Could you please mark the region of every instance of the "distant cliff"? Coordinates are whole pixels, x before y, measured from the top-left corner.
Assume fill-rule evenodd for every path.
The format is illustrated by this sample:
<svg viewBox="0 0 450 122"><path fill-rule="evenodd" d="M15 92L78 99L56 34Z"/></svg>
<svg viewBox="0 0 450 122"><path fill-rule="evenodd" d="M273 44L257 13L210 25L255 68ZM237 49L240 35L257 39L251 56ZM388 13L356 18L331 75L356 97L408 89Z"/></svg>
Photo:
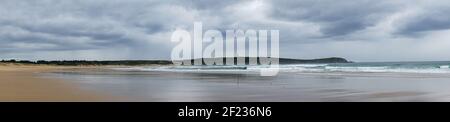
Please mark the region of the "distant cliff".
<svg viewBox="0 0 450 122"><path fill-rule="evenodd" d="M295 59L283 58L279 58L279 64L314 64L331 63L353 63L343 58L335 57L331 57L331 58L313 59ZM245 57L245 64L249 64L249 60L251 59L255 60L256 59L259 63L259 58L253 57ZM195 60L202 60L206 59L215 60L220 60L220 58L204 58L200 59L192 59L191 62L193 64ZM223 60L223 64L225 64L226 60L227 59L233 59L233 58L222 58ZM237 57L234 57L234 63L235 64L237 64ZM244 58L243 56L242 58Z"/></svg>
<svg viewBox="0 0 450 122"><path fill-rule="evenodd" d="M343 58L337 57L333 57L329 58L315 59L307 59L309 60L301 59L292 59L284 58L280 58L280 64L294 64L311 63L352 63L352 62L347 60Z"/></svg>
<svg viewBox="0 0 450 122"><path fill-rule="evenodd" d="M31 64L52 65L70 66L85 65L123 65L127 66L144 65L169 65L173 64L172 61L168 60L125 60L103 61L94 61L78 60L74 60L52 61L47 61L41 60L37 61L19 60L1 60L0 63L8 63L27 64ZM332 58L314 59L304 60L306 59L295 59L283 58L279 58L279 63L282 64L297 64L318 63L351 63L351 62L343 58L333 57ZM245 57L246 61L246 64L248 64L250 57ZM201 60L199 59L195 59L191 60L192 64L195 60ZM235 56L234 61L236 65L237 59ZM226 58L223 58L224 63L225 65ZM259 58L255 58L258 60L259 62ZM215 58L216 60L219 58Z"/></svg>
<svg viewBox="0 0 450 122"><path fill-rule="evenodd" d="M171 65L173 61L165 60L119 60L99 61L79 60L59 60L49 61L41 60L37 61L19 60L1 60L0 63L10 63L23 64L27 64L34 65L32 64L39 65L49 65L68 66L80 66L84 65L91 66L95 66L114 65L135 66L142 65Z"/></svg>

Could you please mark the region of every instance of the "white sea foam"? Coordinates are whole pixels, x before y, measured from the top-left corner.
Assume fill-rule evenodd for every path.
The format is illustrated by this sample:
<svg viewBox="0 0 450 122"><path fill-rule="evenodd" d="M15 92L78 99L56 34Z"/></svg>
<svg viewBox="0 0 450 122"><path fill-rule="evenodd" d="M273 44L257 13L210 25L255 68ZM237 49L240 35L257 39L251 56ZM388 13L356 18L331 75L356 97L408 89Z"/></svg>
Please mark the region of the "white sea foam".
<svg viewBox="0 0 450 122"><path fill-rule="evenodd" d="M153 71L172 72L204 72L217 73L236 72L245 72L250 71L252 70L248 70L247 67L243 66L151 66L147 67L138 67L118 68L113 68L113 70L126 71L143 71L141 72L150 71L148 72Z"/></svg>
<svg viewBox="0 0 450 122"><path fill-rule="evenodd" d="M420 67L422 68L414 67L400 67L378 66L332 66L325 64L297 64L293 65L280 65L279 68L281 72L315 72L320 73L325 72L323 73L330 72L353 72L358 73L356 72L379 73L389 72L398 73L450 73L450 69L448 65L439 66L439 68L435 67ZM267 66L261 65L263 66L159 66L139 67L119 68L115 68L115 70L128 71L156 71L177 72L202 72L213 73L236 72L256 72L263 68L270 68Z"/></svg>
<svg viewBox="0 0 450 122"><path fill-rule="evenodd" d="M325 67L325 72L329 71L330 72L364 72L381 73L385 72L404 73L450 73L450 70L446 69L432 68L395 68L383 66L377 67L327 67L329 66Z"/></svg>
<svg viewBox="0 0 450 122"><path fill-rule="evenodd" d="M449 69L449 65L443 65L438 68L445 69Z"/></svg>

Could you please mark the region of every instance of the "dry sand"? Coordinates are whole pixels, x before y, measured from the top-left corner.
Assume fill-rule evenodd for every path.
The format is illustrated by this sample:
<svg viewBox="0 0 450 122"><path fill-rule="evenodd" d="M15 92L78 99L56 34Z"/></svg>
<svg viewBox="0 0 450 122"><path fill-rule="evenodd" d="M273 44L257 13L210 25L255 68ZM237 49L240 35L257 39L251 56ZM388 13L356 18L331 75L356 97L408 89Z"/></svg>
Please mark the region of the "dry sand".
<svg viewBox="0 0 450 122"><path fill-rule="evenodd" d="M81 101L111 101L115 99L106 95L84 91L80 90L76 85L69 82L65 82L59 79L53 79L38 77L40 73L63 69L68 68L75 68L73 67L64 67L41 65L28 65L10 64L0 63L0 101L14 101L25 102L29 101L46 102L58 102Z"/></svg>

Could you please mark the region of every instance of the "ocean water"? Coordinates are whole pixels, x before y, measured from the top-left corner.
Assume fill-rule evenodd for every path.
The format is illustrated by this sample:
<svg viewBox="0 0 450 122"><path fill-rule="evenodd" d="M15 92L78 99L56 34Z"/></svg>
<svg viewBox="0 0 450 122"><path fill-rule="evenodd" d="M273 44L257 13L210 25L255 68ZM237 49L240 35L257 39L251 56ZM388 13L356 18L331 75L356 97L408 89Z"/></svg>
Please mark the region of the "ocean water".
<svg viewBox="0 0 450 122"><path fill-rule="evenodd" d="M450 73L450 67L449 69L450 62L440 61L442 62L377 62L355 63L345 63L323 64L299 64L279 65L280 72L306 72L325 73L336 72L375 73L391 72L396 73ZM129 71L155 71L178 72L207 72L211 73L216 72L222 73L231 72L238 73L247 72L258 72L262 68L268 68L268 66L160 66L158 67L139 67L121 68L117 68L114 70Z"/></svg>
<svg viewBox="0 0 450 122"><path fill-rule="evenodd" d="M167 101L171 102L188 101L212 102L253 101L265 102L276 101L321 101L325 102L332 101L450 101L450 75L449 62L382 62L378 63L323 64L304 64L280 65L279 75L268 77L259 76L258 70L268 66L154 66L113 68L105 70L80 70L62 71L49 74L46 76L65 79L69 82L79 85L81 89L91 92L103 93L124 98L119 101Z"/></svg>

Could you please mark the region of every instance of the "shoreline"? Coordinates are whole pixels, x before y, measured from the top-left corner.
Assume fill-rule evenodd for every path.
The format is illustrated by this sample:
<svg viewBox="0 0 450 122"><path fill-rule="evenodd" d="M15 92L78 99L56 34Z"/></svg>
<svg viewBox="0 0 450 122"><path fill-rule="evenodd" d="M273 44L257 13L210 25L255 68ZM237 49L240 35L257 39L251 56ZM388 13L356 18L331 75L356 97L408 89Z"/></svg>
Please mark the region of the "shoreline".
<svg viewBox="0 0 450 122"><path fill-rule="evenodd" d="M337 72L325 73L303 72L284 72L276 77L262 77L250 75L232 75L209 73L154 72L124 71L113 70L109 68L132 67L120 65L100 66L65 66L10 64L0 63L0 102L117 102L121 101L136 102L143 101L150 102L212 102L235 101L329 101L447 101L450 91L444 86L449 86L450 74L384 73L373 73Z"/></svg>
<svg viewBox="0 0 450 122"><path fill-rule="evenodd" d="M78 101L82 102L99 101L113 101L117 98L106 95L94 92L86 91L79 89L77 85L71 83L61 79L47 78L39 77L39 73L43 73L50 72L57 70L61 70L71 68L88 68L86 67L67 67L43 65L33 65L11 64L0 64L0 101L5 102L67 102Z"/></svg>

